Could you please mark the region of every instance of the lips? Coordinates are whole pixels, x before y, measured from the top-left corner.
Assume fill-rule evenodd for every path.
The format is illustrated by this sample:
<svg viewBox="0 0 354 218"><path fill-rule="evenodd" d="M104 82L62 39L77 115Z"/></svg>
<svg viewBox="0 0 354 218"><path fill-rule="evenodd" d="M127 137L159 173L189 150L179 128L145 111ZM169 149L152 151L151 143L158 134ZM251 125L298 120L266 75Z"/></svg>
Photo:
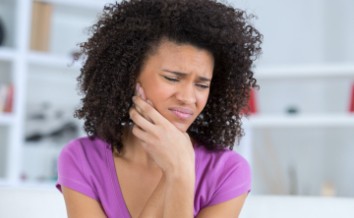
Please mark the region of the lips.
<svg viewBox="0 0 354 218"><path fill-rule="evenodd" d="M178 107L173 107L175 108L169 108L169 109L174 115L180 119L185 120L193 116L193 111L191 109Z"/></svg>

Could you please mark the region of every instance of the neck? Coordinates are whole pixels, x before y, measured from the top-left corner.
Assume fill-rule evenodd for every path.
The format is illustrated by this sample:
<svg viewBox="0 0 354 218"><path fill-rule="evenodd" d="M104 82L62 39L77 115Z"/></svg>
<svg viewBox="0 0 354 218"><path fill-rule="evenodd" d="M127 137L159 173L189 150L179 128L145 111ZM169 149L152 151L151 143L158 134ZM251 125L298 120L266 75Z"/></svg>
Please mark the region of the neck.
<svg viewBox="0 0 354 218"><path fill-rule="evenodd" d="M122 140L123 146L122 150L119 154L119 156L129 162L149 167L155 167L157 166L155 162L144 148L142 144L143 142L132 133L132 129L133 128L129 127L124 131Z"/></svg>

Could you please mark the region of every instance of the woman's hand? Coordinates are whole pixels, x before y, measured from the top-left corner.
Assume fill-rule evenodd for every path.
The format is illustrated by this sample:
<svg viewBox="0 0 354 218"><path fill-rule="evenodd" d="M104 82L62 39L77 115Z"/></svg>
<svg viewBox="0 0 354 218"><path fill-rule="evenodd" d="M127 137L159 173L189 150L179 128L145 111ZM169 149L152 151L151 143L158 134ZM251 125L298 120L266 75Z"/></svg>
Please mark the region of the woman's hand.
<svg viewBox="0 0 354 218"><path fill-rule="evenodd" d="M195 156L193 147L189 136L186 132L182 132L158 112L153 106L151 102L145 98L144 92L138 84L137 91L137 95L133 97L134 106L129 110L130 116L135 125L133 126L132 133L141 140L143 148L144 148L166 175L175 176L186 175L194 177L195 163Z"/></svg>

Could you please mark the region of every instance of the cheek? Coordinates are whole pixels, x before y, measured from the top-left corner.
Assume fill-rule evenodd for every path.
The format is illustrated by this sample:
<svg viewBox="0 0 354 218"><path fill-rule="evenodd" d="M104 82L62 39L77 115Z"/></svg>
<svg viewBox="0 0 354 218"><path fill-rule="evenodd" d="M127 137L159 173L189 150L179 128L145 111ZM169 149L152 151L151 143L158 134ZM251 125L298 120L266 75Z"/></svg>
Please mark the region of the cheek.
<svg viewBox="0 0 354 218"><path fill-rule="evenodd" d="M145 87L144 89L146 97L155 105L157 106L159 103L164 102L164 100L168 98L172 93L171 87L170 89L169 86L164 85L160 83L156 83Z"/></svg>
<svg viewBox="0 0 354 218"><path fill-rule="evenodd" d="M201 93L201 94L197 96L198 106L199 109L200 107L200 110L203 110L208 100L209 96L209 92L205 93Z"/></svg>
<svg viewBox="0 0 354 218"><path fill-rule="evenodd" d="M158 96L159 92L161 92L162 87L161 89L159 82L157 77L156 79L156 75L152 74L153 75L145 73L140 79L140 81L138 80L140 83L144 91L146 98L155 103L154 101L155 101Z"/></svg>

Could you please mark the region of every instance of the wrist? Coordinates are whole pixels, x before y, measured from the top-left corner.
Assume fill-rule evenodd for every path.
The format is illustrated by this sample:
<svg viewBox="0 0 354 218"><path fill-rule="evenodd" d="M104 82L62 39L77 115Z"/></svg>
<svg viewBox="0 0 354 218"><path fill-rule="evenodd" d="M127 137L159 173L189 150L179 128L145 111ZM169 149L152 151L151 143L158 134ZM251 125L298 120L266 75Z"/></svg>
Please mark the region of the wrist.
<svg viewBox="0 0 354 218"><path fill-rule="evenodd" d="M194 184L195 178L195 169L187 168L171 168L163 172L165 179L165 180L167 183L176 182L189 182L193 181Z"/></svg>
<svg viewBox="0 0 354 218"><path fill-rule="evenodd" d="M190 159L188 158L184 159L180 159L174 160L167 164L166 164L164 169L162 169L165 176L168 177L179 177L185 175L190 175L195 174L195 157L193 156L194 157Z"/></svg>

